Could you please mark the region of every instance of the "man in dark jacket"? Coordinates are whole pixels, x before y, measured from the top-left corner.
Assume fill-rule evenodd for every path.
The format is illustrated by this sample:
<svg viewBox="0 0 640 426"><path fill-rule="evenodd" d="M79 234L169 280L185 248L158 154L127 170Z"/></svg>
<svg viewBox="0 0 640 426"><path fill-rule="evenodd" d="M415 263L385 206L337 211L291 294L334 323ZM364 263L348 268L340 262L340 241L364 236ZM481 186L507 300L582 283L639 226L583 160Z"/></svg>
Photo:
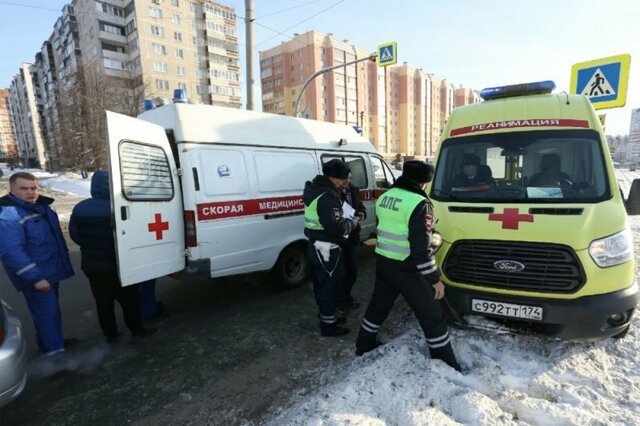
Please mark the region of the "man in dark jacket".
<svg viewBox="0 0 640 426"><path fill-rule="evenodd" d="M358 271L358 247L360 243L360 232L361 228L360 224L366 219L366 208L360 199L358 188L352 184L352 173L349 173L348 182L347 186L342 190L341 195L343 203L347 203L354 211L354 217L357 217L358 222L342 246L344 262L344 278L340 286L339 293L338 311L344 313L359 306L351 294L353 286L357 279Z"/></svg>
<svg viewBox="0 0 640 426"><path fill-rule="evenodd" d="M361 355L376 348L380 343L377 339L378 330L387 317L398 295L402 294L416 316L425 335L432 359L440 359L459 372L460 368L454 355L447 327L446 311L442 303L444 288L431 246L431 230L427 223L433 219L431 205L424 191L424 185L433 178L433 166L419 161L409 161L404 163L403 174L389 190L379 198L376 204L376 214L378 218L376 256L376 281L373 295L364 317L356 343L356 355Z"/></svg>
<svg viewBox="0 0 640 426"><path fill-rule="evenodd" d="M323 175L316 176L312 182L306 182L303 194L305 223L305 234L309 240L307 256L313 278L315 298L319 308L320 330L322 336L338 336L347 334L349 329L338 326L339 320L336 316L336 309L338 293L338 287L342 279L343 273L342 250L340 245L344 243L356 225L359 220L343 218L342 203L340 193L346 185L350 170L342 160L335 159L323 164Z"/></svg>
<svg viewBox="0 0 640 426"><path fill-rule="evenodd" d="M109 181L109 177L106 171L98 171L93 174L91 185L91 194L92 198L82 201L74 207L69 224L69 230L72 240L80 246L81 252L81 267L89 281L96 305L100 327L108 341L115 341L118 335L114 307L114 300L118 301L122 308L125 323L133 335L139 337L144 337L153 333L156 329L144 329L139 308L139 295L137 285L122 287L119 280L113 231L111 223L111 211Z"/></svg>
<svg viewBox="0 0 640 426"><path fill-rule="evenodd" d="M60 226L57 214L50 207L54 200L39 194L38 179L30 173L20 172L10 176L10 193L0 199L0 259L10 279L17 290L23 293L34 322L40 352L46 355L53 355L64 351L64 342L59 304L59 282L74 275L67 248Z"/></svg>

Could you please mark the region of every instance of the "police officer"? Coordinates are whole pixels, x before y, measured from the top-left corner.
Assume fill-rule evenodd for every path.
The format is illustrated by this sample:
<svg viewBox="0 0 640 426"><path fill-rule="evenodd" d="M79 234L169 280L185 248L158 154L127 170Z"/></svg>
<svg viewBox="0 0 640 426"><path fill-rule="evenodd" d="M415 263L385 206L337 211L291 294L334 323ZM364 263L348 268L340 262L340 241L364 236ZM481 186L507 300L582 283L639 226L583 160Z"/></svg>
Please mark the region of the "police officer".
<svg viewBox="0 0 640 426"><path fill-rule="evenodd" d="M345 243L349 235L358 223L358 218L352 219L344 218L342 209L341 192L348 184L349 168L342 160L333 159L323 165L323 175L318 175L310 182L306 182L303 194L305 222L305 234L309 240L307 255L313 279L315 298L319 309L320 329L322 336L339 336L347 334L349 330L337 324L344 322L344 318L337 318L336 313L339 285L343 278L344 270L341 245Z"/></svg>
<svg viewBox="0 0 640 426"><path fill-rule="evenodd" d="M402 294L416 316L425 335L432 359L440 359L459 372L460 368L453 352L447 327L446 312L442 303L444 289L431 247L431 226L426 223L432 218L430 203L424 191L424 185L433 178L433 167L421 161L408 161L404 163L402 176L398 178L394 186L378 199L376 206L376 213L378 218L376 256L376 282L371 301L365 313L356 343L356 355L361 355L376 348L380 343L377 339L377 334L382 324L387 317L398 295Z"/></svg>

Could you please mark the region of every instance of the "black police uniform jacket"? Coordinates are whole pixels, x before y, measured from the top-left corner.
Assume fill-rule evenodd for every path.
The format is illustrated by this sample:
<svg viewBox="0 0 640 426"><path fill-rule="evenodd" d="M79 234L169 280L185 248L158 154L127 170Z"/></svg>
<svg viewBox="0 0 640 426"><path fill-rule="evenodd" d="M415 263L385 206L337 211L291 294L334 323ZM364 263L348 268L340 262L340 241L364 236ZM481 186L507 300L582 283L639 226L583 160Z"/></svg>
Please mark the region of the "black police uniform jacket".
<svg viewBox="0 0 640 426"><path fill-rule="evenodd" d="M305 235L309 238L312 243L317 240L339 244L343 245L347 242L347 238L353 229L351 220L343 218L342 201L338 190L329 179L329 178L323 175L317 175L311 182L307 180L303 193L303 201L305 206L309 206L317 197L323 194L317 203L317 211L321 225L324 227L324 230L312 230L305 228Z"/></svg>
<svg viewBox="0 0 640 426"><path fill-rule="evenodd" d="M396 271L410 273L417 273L422 277L424 277L429 284L434 284L438 282L440 278L440 271L435 265L435 260L434 251L431 246L432 234L428 229L426 225L426 214L432 212L432 206L425 193L414 181L401 176L396 181L393 187L398 188L421 195L426 199L417 205L411 215L408 226L409 232L410 254L408 258L403 261L394 260L380 255L376 255L379 266L389 268ZM424 267L423 265L433 263L433 266Z"/></svg>

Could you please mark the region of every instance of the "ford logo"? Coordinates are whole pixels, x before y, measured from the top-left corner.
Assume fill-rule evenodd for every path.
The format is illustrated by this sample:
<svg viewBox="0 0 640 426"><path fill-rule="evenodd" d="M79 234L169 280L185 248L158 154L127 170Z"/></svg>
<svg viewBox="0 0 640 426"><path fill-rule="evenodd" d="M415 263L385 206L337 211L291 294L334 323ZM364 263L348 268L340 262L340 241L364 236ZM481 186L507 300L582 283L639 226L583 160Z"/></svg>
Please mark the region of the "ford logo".
<svg viewBox="0 0 640 426"><path fill-rule="evenodd" d="M525 269L525 265L519 262L511 260L501 260L494 262L494 268L500 271L511 273L512 272L520 272Z"/></svg>

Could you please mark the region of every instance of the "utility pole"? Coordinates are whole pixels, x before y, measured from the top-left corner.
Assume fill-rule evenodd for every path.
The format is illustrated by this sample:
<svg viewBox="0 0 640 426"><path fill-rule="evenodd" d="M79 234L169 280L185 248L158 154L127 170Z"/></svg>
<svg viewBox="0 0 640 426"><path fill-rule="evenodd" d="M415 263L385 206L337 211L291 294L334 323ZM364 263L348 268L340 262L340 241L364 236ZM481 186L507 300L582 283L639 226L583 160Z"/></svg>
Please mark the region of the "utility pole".
<svg viewBox="0 0 640 426"><path fill-rule="evenodd" d="M246 71L247 99L246 110L255 110L253 91L254 80L253 63L253 46L254 42L253 38L254 20L254 0L245 0L245 22L246 44L245 48L246 50Z"/></svg>
<svg viewBox="0 0 640 426"><path fill-rule="evenodd" d="M367 57L362 58L341 64L336 65L322 69L318 71L312 75L306 80L301 89L296 100L294 108L294 117L300 117L299 106L303 94L308 85L318 76L338 68L344 67L358 63L366 60L370 60L375 62L377 57L377 53L373 53Z"/></svg>

